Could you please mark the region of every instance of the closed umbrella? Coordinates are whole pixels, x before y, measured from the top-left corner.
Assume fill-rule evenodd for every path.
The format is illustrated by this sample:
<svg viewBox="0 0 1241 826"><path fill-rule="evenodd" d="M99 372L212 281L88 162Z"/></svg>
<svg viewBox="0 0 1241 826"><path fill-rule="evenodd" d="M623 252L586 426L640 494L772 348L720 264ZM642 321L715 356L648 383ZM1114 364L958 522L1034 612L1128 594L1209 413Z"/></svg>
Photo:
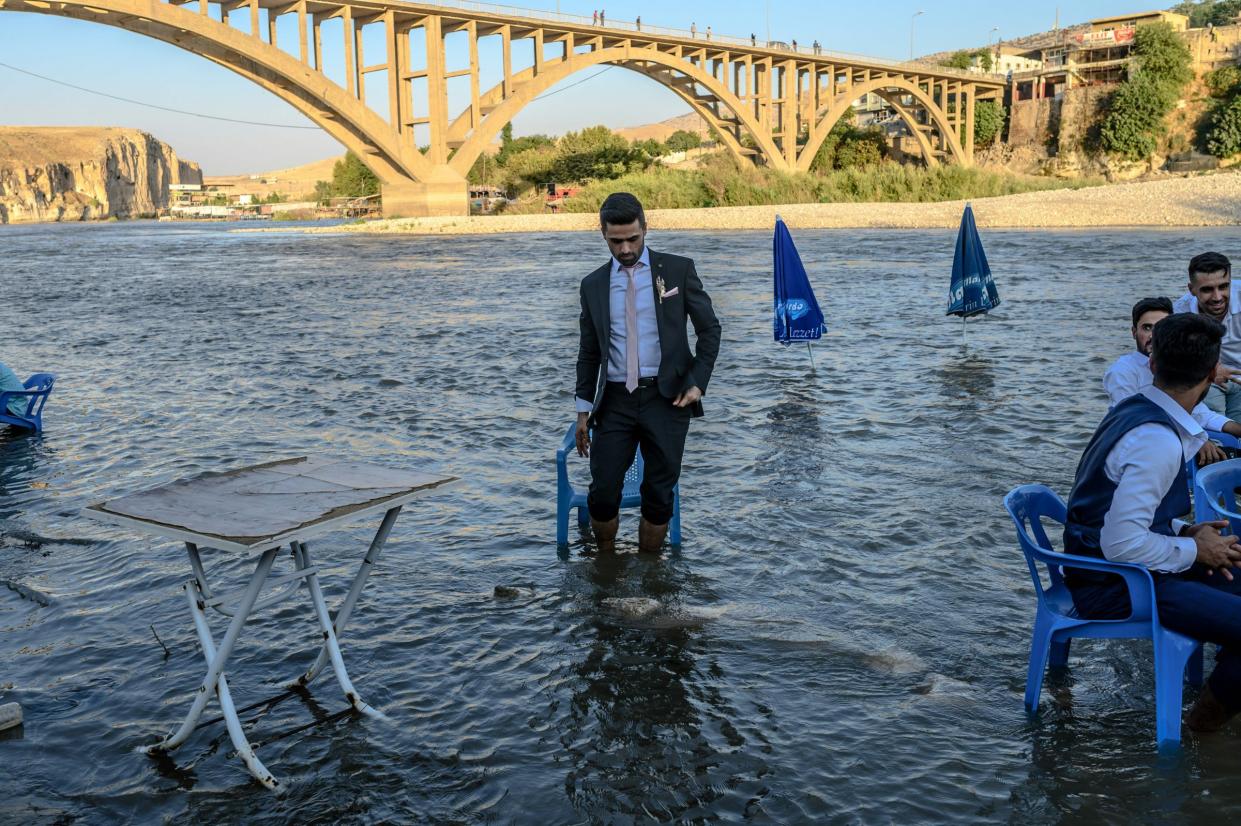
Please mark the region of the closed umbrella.
<svg viewBox="0 0 1241 826"><path fill-rule="evenodd" d="M964 210L956 242L947 314L961 316L963 320L963 345L965 342L965 319L971 316L986 313L1001 303L976 226L971 206L967 204Z"/></svg>
<svg viewBox="0 0 1241 826"><path fill-rule="evenodd" d="M813 369L813 353L810 342L820 339L825 329L824 318L812 289L805 269L787 227L781 218L777 216L773 243L774 253L774 312L773 331L775 341L787 346L796 341L804 341L807 345Z"/></svg>

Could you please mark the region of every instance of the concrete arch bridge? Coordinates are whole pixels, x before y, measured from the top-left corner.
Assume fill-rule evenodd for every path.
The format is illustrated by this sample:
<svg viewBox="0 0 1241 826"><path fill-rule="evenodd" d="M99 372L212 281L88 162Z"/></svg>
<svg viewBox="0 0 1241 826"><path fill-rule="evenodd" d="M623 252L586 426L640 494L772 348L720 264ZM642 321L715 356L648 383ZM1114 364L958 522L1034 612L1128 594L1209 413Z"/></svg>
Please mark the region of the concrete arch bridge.
<svg viewBox="0 0 1241 826"><path fill-rule="evenodd" d="M200 55L255 82L302 112L366 162L382 182L384 213L389 216L458 215L468 212L466 175L477 158L522 108L559 82L590 67L607 64L641 73L672 90L711 125L734 155L781 170L806 170L832 127L856 100L871 92L885 98L905 122L927 163L972 163L975 103L1002 95L1003 79L911 63L894 63L737 39L610 21L604 27L574 16L465 2L441 4L364 0L0 0L0 10L39 13L92 21L147 35ZM464 102L460 112L450 110L450 98ZM495 81L485 89L483 76Z"/></svg>

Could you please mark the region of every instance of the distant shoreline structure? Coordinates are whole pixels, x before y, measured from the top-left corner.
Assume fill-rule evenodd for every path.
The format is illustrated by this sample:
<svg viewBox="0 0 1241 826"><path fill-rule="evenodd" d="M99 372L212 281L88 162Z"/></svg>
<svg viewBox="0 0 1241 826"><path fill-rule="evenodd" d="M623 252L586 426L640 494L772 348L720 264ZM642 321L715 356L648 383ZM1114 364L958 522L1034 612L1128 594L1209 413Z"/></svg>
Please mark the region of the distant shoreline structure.
<svg viewBox="0 0 1241 826"><path fill-rule="evenodd" d="M1058 228L1241 226L1241 173L1227 172L1084 188L1041 191L972 200L978 227L1023 229ZM652 231L748 229L771 229L778 211L791 228L831 228L956 229L965 201L902 203L828 203L648 210L648 218ZM281 229L277 227L236 231L437 235L459 235L596 231L598 218L592 213L547 214L389 219L340 226Z"/></svg>

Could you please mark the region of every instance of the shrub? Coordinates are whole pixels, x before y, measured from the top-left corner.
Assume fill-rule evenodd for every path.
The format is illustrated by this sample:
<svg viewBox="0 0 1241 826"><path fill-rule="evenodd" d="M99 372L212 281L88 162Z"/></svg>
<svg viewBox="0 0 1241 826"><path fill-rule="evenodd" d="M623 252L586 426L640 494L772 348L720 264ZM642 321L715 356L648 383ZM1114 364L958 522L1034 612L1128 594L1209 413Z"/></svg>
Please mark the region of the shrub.
<svg viewBox="0 0 1241 826"><path fill-rule="evenodd" d="M1100 129L1101 148L1110 153L1135 160L1148 157L1156 150L1159 136L1167 129L1163 121L1174 101L1169 99L1168 88L1158 82L1150 75L1144 72L1132 77L1120 86L1109 101L1109 110Z"/></svg>
<svg viewBox="0 0 1241 826"><path fill-rule="evenodd" d="M1225 66L1205 74L1203 80L1213 98L1227 98L1236 92L1241 83L1241 69L1236 66Z"/></svg>
<svg viewBox="0 0 1241 826"><path fill-rule="evenodd" d="M702 139L700 134L682 129L676 131L667 139L666 144L669 150L674 152L685 151L702 146Z"/></svg>
<svg viewBox="0 0 1241 826"><path fill-rule="evenodd" d="M980 101L975 108L974 138L977 146L987 146L994 142L1002 131L1007 115L1007 110L997 101Z"/></svg>
<svg viewBox="0 0 1241 826"><path fill-rule="evenodd" d="M1219 107L1211 117L1211 126L1207 141L1208 150L1217 157L1227 157L1241 152L1241 95L1234 95L1231 99Z"/></svg>

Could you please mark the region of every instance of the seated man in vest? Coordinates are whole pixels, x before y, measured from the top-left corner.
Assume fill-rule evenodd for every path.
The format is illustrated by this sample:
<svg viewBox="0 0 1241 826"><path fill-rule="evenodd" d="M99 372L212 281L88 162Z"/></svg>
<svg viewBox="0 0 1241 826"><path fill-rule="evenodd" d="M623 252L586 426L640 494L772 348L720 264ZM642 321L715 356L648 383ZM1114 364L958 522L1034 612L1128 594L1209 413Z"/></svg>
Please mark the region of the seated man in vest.
<svg viewBox="0 0 1241 826"><path fill-rule="evenodd" d="M1132 335L1137 349L1120 357L1106 372L1103 381L1112 407L1150 386L1153 380L1150 363L1151 343L1154 326L1173 312L1172 301L1166 297L1142 298L1132 309ZM1204 429L1222 432L1241 438L1241 425L1200 403L1190 413ZM1198 453L1197 462L1201 466L1229 458L1225 451L1213 441L1207 441Z"/></svg>
<svg viewBox="0 0 1241 826"><path fill-rule="evenodd" d="M1241 562L1241 546L1235 536L1219 534L1228 524L1223 521L1188 525L1177 518L1191 511L1185 463L1203 444L1207 436L1190 413L1205 395L1216 371L1223 328L1217 322L1198 314L1172 314L1153 328L1151 363L1154 383L1115 406L1104 418L1081 457L1069 502L1064 538L1065 552L1143 565L1152 571L1159 614L1163 626L1197 639L1221 645L1215 669L1186 722L1194 731L1216 730L1241 709L1241 577L1233 578L1232 569ZM1128 591L1118 575L1067 567L1065 578L1079 613L1086 618L1124 618L1130 613Z"/></svg>

